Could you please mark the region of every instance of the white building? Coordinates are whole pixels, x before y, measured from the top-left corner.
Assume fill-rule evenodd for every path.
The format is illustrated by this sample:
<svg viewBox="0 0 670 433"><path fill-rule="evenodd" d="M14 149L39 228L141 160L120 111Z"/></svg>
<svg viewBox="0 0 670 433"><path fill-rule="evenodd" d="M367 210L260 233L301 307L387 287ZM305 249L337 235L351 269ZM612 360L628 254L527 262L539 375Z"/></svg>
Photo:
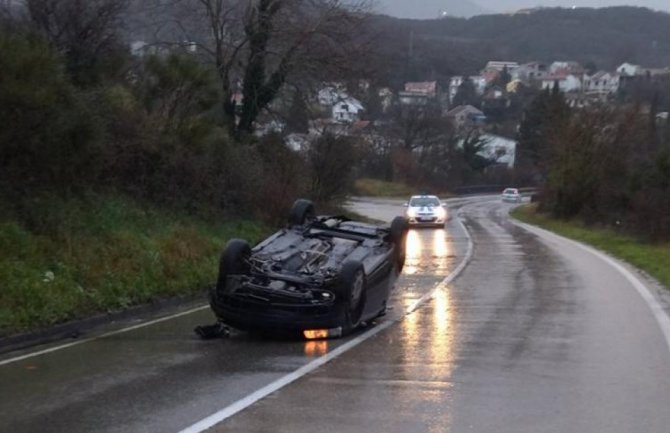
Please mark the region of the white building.
<svg viewBox="0 0 670 433"><path fill-rule="evenodd" d="M489 70L496 70L502 72L505 68L510 74L519 67L518 62L508 61L489 61L484 69Z"/></svg>
<svg viewBox="0 0 670 433"><path fill-rule="evenodd" d="M577 92L582 90L582 80L578 76L571 74L567 75L551 75L542 80L542 89L553 89L554 84L558 82L560 91L564 93Z"/></svg>
<svg viewBox="0 0 670 433"><path fill-rule="evenodd" d="M633 77L642 74L643 70L641 66L628 63L624 63L618 67L616 71L618 74L624 77Z"/></svg>
<svg viewBox="0 0 670 433"><path fill-rule="evenodd" d="M574 61L555 61L550 65L549 69L549 73L555 75L562 75L573 74L578 75L584 73L584 68L578 62Z"/></svg>
<svg viewBox="0 0 670 433"><path fill-rule="evenodd" d="M405 83L405 90L398 93L398 99L401 105L426 105L430 101L438 100L440 93L437 83L438 82L433 81L429 82L411 82Z"/></svg>
<svg viewBox="0 0 670 433"><path fill-rule="evenodd" d="M531 62L519 66L511 75L513 80L519 80L523 82L540 81L546 78L549 74L549 69L546 64L538 62Z"/></svg>
<svg viewBox="0 0 670 433"><path fill-rule="evenodd" d="M518 62L504 61L489 61L484 69L481 73L481 75L485 80L487 84L493 82L499 77L502 72L506 70L510 75L514 73L519 66Z"/></svg>
<svg viewBox="0 0 670 433"><path fill-rule="evenodd" d="M514 168L516 156L517 141L493 134L483 134L479 136L482 144L482 148L478 153L478 155L491 161L496 164L503 165L510 169ZM462 147L465 141L461 139L458 145Z"/></svg>
<svg viewBox="0 0 670 433"><path fill-rule="evenodd" d="M584 92L591 95L609 95L614 94L619 90L620 84L620 75L615 73L611 73L603 71L600 71L590 76L585 75L583 84Z"/></svg>
<svg viewBox="0 0 670 433"><path fill-rule="evenodd" d="M490 134L485 134L481 136L481 138L485 144L479 154L481 156L494 161L498 164L504 164L510 169L514 168L517 143L517 141L496 135Z"/></svg>
<svg viewBox="0 0 670 433"><path fill-rule="evenodd" d="M351 123L360 120L361 115L364 110L362 103L353 97L348 97L335 103L332 108L332 119L337 122L344 123Z"/></svg>

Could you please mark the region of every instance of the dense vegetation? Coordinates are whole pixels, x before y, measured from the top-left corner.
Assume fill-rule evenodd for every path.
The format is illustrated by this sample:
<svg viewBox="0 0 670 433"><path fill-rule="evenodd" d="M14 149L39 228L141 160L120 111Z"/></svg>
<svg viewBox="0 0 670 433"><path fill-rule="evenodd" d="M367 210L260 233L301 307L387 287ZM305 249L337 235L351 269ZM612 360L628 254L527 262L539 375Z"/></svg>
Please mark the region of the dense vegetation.
<svg viewBox="0 0 670 433"><path fill-rule="evenodd" d="M547 91L539 95L531 105L520 128L520 139L518 153L522 171L541 187L540 210L562 219L577 218L586 223L604 226L658 242L670 239L670 120L657 116L658 94L654 91L648 104L606 104L577 109L569 109L560 93Z"/></svg>
<svg viewBox="0 0 670 433"><path fill-rule="evenodd" d="M0 281L0 335L121 308L177 294L194 293L214 280L218 253L225 240L234 235L258 240L261 230L259 224L226 222L248 209L236 205L250 206L247 194L270 180L261 175L255 184L244 176L251 170L243 167L260 152L252 145L247 154L233 148L205 110L213 106L212 87L208 72L186 57L176 55L163 60L151 59L138 70L139 79L133 82L104 81L92 86L78 86L72 81L62 57L38 35L0 34L0 115L4 120L0 133ZM177 92L187 92L174 110L168 105ZM250 165L261 172L260 162Z"/></svg>
<svg viewBox="0 0 670 433"><path fill-rule="evenodd" d="M127 2L122 0L27 0L22 8L0 10L0 201L0 335L46 325L178 294L193 293L214 281L217 256L226 239L235 236L257 241L266 223L283 222L292 201L304 195L325 203L341 197L349 187L354 149L339 157L339 151L351 143L346 139L325 135L307 152L290 151L281 137L272 134L259 138L248 132L263 106L235 107L231 118L227 87L216 65L178 45L132 57L122 33ZM264 13L250 16L246 36L265 39L240 52L235 64L250 101L254 93L263 93L266 104L278 95L294 65L260 57L275 42ZM301 46L294 46L291 60L304 59ZM241 130L236 119L248 122ZM327 11L339 17L337 8Z"/></svg>
<svg viewBox="0 0 670 433"><path fill-rule="evenodd" d="M202 293L216 278L218 256L225 241L232 237L243 237L252 242L259 240L264 231L258 224L246 221L216 222L145 204L117 195L87 194L81 197L66 199L51 195L35 196L29 210L31 219L42 221L43 230L32 230L20 219L3 217L0 222L0 335L31 329L97 313L113 311L171 296Z"/></svg>

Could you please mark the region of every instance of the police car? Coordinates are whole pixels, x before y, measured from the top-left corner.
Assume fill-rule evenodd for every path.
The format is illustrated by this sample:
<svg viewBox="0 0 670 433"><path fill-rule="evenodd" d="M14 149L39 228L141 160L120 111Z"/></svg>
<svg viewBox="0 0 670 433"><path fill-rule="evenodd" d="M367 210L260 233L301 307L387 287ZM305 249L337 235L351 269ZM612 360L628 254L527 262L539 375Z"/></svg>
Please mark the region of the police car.
<svg viewBox="0 0 670 433"><path fill-rule="evenodd" d="M416 195L411 197L409 201L405 204L406 208L406 216L408 221L411 226L443 226L447 220L447 210L445 205L437 196L431 195Z"/></svg>

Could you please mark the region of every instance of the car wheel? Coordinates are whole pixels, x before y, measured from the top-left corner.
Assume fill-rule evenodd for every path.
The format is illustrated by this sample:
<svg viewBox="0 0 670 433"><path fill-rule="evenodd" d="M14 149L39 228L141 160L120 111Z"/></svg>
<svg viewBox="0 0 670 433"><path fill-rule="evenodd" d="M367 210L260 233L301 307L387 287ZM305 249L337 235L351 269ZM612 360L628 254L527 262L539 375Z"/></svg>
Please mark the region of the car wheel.
<svg viewBox="0 0 670 433"><path fill-rule="evenodd" d="M409 227L408 221L403 217L398 216L392 220L390 234L391 232L391 239L395 246L396 261L398 270L398 273L401 273L405 262L406 254L406 240Z"/></svg>
<svg viewBox="0 0 670 433"><path fill-rule="evenodd" d="M310 200L302 199L297 199L294 203L290 212L288 220L290 226L300 226L311 220L314 220L316 217L315 209L313 204Z"/></svg>
<svg viewBox="0 0 670 433"><path fill-rule="evenodd" d="M210 306L217 316L221 317L221 296L224 292L228 276L233 275L238 275L248 273L250 268L248 260L251 254L251 248L247 241L239 239L231 239L226 245L221 255L219 262L219 272L216 286L210 290Z"/></svg>
<svg viewBox="0 0 670 433"><path fill-rule="evenodd" d="M344 311L343 333L347 333L359 326L361 322L361 318L365 307L366 297L366 282L364 270L362 264L357 261L350 261L345 263L341 271L335 292L336 296L340 298L342 307Z"/></svg>

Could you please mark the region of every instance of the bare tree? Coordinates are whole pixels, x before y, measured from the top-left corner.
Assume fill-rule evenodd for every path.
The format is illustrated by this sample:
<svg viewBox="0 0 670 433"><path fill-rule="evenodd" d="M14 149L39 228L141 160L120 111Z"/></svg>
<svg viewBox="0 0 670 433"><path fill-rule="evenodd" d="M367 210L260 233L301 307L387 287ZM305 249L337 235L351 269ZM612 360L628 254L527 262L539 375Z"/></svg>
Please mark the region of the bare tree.
<svg viewBox="0 0 670 433"><path fill-rule="evenodd" d="M440 108L436 105L429 103L424 104L408 105L401 105L396 107L389 133L393 136L400 140L401 145L406 151L425 150L433 146L444 142L445 138L453 134L454 128L449 120L441 116Z"/></svg>
<svg viewBox="0 0 670 433"><path fill-rule="evenodd" d="M351 67L353 58L366 48L360 37L363 20L367 19L367 0L178 0L170 6L177 14L175 21L182 34L172 42L187 40L195 43L215 67L221 82L222 103L225 120L233 134L238 137L251 132L260 113L267 109L287 83L312 79L316 77L337 76L339 72Z"/></svg>
<svg viewBox="0 0 670 433"><path fill-rule="evenodd" d="M68 69L75 81L80 83L89 80L93 69L111 52L118 48L118 31L121 25L122 15L128 6L129 0L14 0L11 4L14 9L15 19L20 10L23 15L21 20L25 22L31 30L43 36L57 49L63 54L66 60Z"/></svg>

